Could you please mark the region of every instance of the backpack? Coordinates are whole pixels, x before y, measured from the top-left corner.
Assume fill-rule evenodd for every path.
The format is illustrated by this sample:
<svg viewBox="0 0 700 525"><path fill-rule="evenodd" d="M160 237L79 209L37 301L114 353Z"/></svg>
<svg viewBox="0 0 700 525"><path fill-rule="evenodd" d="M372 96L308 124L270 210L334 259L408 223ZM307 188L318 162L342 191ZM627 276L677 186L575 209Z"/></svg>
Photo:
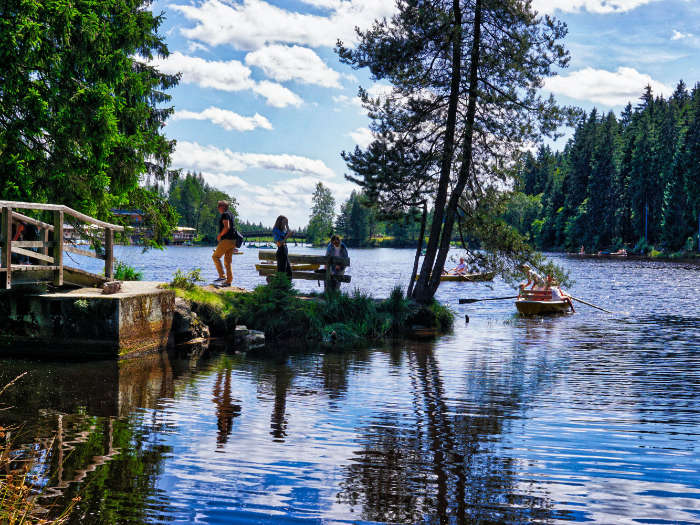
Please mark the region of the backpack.
<svg viewBox="0 0 700 525"><path fill-rule="evenodd" d="M238 230L234 230L234 240L237 248L238 248L242 247L244 242L244 238Z"/></svg>

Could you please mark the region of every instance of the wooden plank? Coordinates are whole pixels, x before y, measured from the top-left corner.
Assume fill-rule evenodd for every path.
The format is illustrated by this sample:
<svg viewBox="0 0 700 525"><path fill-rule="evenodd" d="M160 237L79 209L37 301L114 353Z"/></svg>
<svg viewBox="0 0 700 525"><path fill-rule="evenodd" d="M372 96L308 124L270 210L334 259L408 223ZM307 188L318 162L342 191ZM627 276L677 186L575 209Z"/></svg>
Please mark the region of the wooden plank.
<svg viewBox="0 0 700 525"><path fill-rule="evenodd" d="M292 279L319 281L325 281L325 271L318 272L292 271ZM351 282L351 275L333 275L332 278L345 283ZM258 270L259 276L270 276L276 273L276 269L264 269Z"/></svg>
<svg viewBox="0 0 700 525"><path fill-rule="evenodd" d="M55 265L12 265L12 272L29 272L38 271L51 270L56 271L62 267Z"/></svg>
<svg viewBox="0 0 700 525"><path fill-rule="evenodd" d="M64 282L82 287L100 287L109 280L104 276L96 274L80 269L67 266L64 266Z"/></svg>
<svg viewBox="0 0 700 525"><path fill-rule="evenodd" d="M53 254L54 262L57 268L55 270L53 283L57 286L63 286L63 221L64 220L63 211L58 210L53 212L54 234L54 241Z"/></svg>
<svg viewBox="0 0 700 525"><path fill-rule="evenodd" d="M2 210L0 228L0 238L4 239L3 245L0 251L0 265L6 269L4 276L0 282L2 288L7 289L11 288L12 267L11 262L11 249L12 243L11 239L12 235L12 207L4 207Z"/></svg>
<svg viewBox="0 0 700 525"><path fill-rule="evenodd" d="M113 266L114 268L113 259L113 230L108 227L105 231L105 276L112 280L114 275Z"/></svg>
<svg viewBox="0 0 700 525"><path fill-rule="evenodd" d="M48 228L45 228L41 230L42 242L44 243L44 247L40 251L45 255L49 255L49 249L50 247L49 242L49 237L50 233Z"/></svg>
<svg viewBox="0 0 700 525"><path fill-rule="evenodd" d="M106 258L92 251L84 250L74 247L70 245L64 245L64 252L67 252L103 260Z"/></svg>
<svg viewBox="0 0 700 525"><path fill-rule="evenodd" d="M59 211L63 213L74 217L86 222L105 228L109 228L118 231L123 231L124 227L95 219L89 216L63 205L36 203L17 201L0 201L0 207L7 207L21 209L29 209L51 211L57 212Z"/></svg>
<svg viewBox="0 0 700 525"><path fill-rule="evenodd" d="M23 222L31 224L45 230L53 231L53 226L49 224L27 216L17 212L13 212L13 219Z"/></svg>
<svg viewBox="0 0 700 525"><path fill-rule="evenodd" d="M116 231L124 231L124 227L119 225L109 223L95 219L89 216L64 206L64 212L68 215L72 216L81 220L98 226Z"/></svg>
<svg viewBox="0 0 700 525"><path fill-rule="evenodd" d="M13 241L12 244L13 247L30 248L43 248L45 245L44 241ZM53 246L53 242L51 241L48 243L49 247Z"/></svg>
<svg viewBox="0 0 700 525"><path fill-rule="evenodd" d="M11 252L17 254L24 255L31 258L37 259L51 263L55 262L54 261L53 257L47 256L40 253L25 249L21 248L16 248L14 242L12 244Z"/></svg>
<svg viewBox="0 0 700 525"><path fill-rule="evenodd" d="M318 264L327 264L330 256L322 255L289 254L288 257L291 264L297 263ZM258 253L259 260L276 260L276 252L260 250ZM331 263L346 266L350 266L350 258L330 257Z"/></svg>

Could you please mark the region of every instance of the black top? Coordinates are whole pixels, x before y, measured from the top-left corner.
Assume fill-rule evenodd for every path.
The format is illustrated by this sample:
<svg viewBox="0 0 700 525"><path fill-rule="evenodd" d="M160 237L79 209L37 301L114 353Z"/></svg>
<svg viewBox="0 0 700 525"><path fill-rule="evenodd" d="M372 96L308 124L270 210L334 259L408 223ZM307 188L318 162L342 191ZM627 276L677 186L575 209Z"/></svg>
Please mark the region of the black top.
<svg viewBox="0 0 700 525"><path fill-rule="evenodd" d="M231 240L235 239L235 223L234 218L232 212L226 211L220 215L219 224L219 232L223 231L224 227L224 220L229 220L229 229L220 239L227 239Z"/></svg>

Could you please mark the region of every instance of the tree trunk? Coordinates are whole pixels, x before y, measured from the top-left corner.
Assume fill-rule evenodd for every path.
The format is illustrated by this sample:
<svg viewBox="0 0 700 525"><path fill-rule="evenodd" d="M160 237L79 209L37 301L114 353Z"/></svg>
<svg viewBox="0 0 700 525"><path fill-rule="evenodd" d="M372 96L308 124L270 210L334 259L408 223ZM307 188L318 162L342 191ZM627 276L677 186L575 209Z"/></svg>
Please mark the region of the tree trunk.
<svg viewBox="0 0 700 525"><path fill-rule="evenodd" d="M452 66L449 101L444 144L438 188L434 203L435 210L425 255L418 280L413 291L413 297L420 302L430 302L435 292L429 292L429 282L439 243L448 191L454 150L454 139L459 96L461 69L462 14L459 0L453 0L454 27L452 49Z"/></svg>
<svg viewBox="0 0 700 525"><path fill-rule="evenodd" d="M436 292L440 282L440 276L448 253L459 200L471 175L471 165L473 142L474 124L478 91L478 71L480 55L480 45L482 10L482 0L476 0L473 30L473 39L470 60L468 101L464 139L462 147L462 162L457 182L450 197L445 216L445 223L440 241L440 246L427 290L432 298Z"/></svg>
<svg viewBox="0 0 700 525"><path fill-rule="evenodd" d="M421 225L417 248L412 272L407 290L406 296L408 297L412 296L413 290L415 283L420 256L422 249L427 217L427 203L423 200L423 208L421 220Z"/></svg>

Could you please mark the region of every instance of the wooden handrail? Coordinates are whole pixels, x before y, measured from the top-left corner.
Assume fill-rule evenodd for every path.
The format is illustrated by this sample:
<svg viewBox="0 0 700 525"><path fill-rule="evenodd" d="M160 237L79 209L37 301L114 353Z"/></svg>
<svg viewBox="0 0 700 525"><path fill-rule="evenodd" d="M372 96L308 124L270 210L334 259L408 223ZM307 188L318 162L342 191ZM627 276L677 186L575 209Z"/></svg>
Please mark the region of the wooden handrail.
<svg viewBox="0 0 700 525"><path fill-rule="evenodd" d="M11 208L28 209L48 211L60 211L66 214L86 222L108 229L116 231L124 231L124 227L119 225L108 223L91 217L75 210L64 205L34 203L15 201L6 201L0 200L0 208L7 207Z"/></svg>

